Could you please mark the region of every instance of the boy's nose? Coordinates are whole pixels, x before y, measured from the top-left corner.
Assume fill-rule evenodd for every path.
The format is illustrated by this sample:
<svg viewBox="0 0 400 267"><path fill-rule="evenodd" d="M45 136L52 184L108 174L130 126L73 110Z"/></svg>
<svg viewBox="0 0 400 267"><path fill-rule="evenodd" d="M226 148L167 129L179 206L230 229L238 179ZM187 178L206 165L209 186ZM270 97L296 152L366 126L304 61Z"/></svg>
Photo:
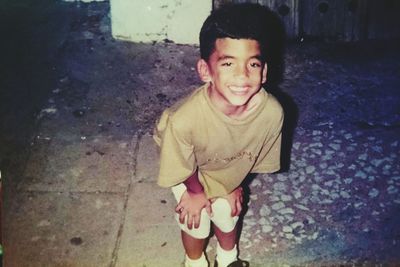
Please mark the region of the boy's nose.
<svg viewBox="0 0 400 267"><path fill-rule="evenodd" d="M240 77L248 77L248 71L246 67L247 66L237 65L236 69L235 70L235 76Z"/></svg>

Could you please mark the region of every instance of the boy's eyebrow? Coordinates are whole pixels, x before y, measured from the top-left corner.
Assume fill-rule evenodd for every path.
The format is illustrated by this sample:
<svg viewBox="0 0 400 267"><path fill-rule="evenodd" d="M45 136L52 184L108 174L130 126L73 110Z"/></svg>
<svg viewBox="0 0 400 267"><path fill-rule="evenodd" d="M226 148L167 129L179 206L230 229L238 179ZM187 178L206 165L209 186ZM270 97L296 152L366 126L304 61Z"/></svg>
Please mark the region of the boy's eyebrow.
<svg viewBox="0 0 400 267"><path fill-rule="evenodd" d="M217 61L220 61L228 59L234 59L235 57L234 56L226 55L222 55L218 57Z"/></svg>
<svg viewBox="0 0 400 267"><path fill-rule="evenodd" d="M222 55L218 57L217 61L220 61L228 59L233 59L237 58L235 56L227 55ZM260 54L257 54L252 56L251 55L250 59L256 59L261 61L262 58Z"/></svg>
<svg viewBox="0 0 400 267"><path fill-rule="evenodd" d="M251 59L256 59L262 61L262 57L261 54L258 54L253 56L252 55Z"/></svg>

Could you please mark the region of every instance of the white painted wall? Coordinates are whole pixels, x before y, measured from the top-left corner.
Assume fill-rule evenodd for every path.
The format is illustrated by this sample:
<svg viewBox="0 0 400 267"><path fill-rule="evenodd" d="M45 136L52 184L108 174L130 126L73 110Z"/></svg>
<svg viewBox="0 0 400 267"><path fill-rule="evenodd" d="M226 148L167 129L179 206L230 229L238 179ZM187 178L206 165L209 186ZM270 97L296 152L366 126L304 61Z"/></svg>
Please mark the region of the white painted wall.
<svg viewBox="0 0 400 267"><path fill-rule="evenodd" d="M110 0L111 8L112 34L114 38L119 39L137 42L145 42L160 41L168 39L181 44L198 44L198 38L200 29L205 19L210 13L212 9L212 0Z"/></svg>

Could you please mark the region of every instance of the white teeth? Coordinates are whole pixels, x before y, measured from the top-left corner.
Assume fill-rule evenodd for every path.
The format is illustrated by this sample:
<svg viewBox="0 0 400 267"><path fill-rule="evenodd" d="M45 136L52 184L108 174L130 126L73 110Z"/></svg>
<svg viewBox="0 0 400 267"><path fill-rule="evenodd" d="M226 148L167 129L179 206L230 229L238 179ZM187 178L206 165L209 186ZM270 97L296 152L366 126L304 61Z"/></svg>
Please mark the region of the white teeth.
<svg viewBox="0 0 400 267"><path fill-rule="evenodd" d="M243 94L247 92L248 88L248 87L233 86L229 86L229 89L234 93L239 94Z"/></svg>
<svg viewBox="0 0 400 267"><path fill-rule="evenodd" d="M230 86L230 89L234 91L243 91L247 89L247 87L232 86Z"/></svg>

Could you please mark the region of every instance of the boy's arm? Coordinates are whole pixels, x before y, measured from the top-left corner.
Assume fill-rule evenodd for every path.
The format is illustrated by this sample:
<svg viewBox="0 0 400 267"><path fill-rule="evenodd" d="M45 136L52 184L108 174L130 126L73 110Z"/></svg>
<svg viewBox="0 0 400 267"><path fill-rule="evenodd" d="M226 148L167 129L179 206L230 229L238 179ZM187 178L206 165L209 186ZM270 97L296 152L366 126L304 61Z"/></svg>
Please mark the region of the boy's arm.
<svg viewBox="0 0 400 267"><path fill-rule="evenodd" d="M197 169L194 173L183 182L190 193L200 193L204 192L204 188L203 187L199 181L198 176L198 171Z"/></svg>
<svg viewBox="0 0 400 267"><path fill-rule="evenodd" d="M228 202L231 208L231 215L232 217L239 216L242 210L243 200L243 190L242 186L239 186L229 194L225 196L223 196Z"/></svg>
<svg viewBox="0 0 400 267"><path fill-rule="evenodd" d="M184 223L185 218L187 217L187 225L189 229L192 229L193 227L198 228L200 223L201 213L202 209L205 208L210 217L212 213L211 208L211 204L207 197L205 193L203 187L199 181L198 177L198 173L197 169L194 173L183 182L187 189L182 196L180 201L176 207L175 211L180 214L179 219L181 223Z"/></svg>

